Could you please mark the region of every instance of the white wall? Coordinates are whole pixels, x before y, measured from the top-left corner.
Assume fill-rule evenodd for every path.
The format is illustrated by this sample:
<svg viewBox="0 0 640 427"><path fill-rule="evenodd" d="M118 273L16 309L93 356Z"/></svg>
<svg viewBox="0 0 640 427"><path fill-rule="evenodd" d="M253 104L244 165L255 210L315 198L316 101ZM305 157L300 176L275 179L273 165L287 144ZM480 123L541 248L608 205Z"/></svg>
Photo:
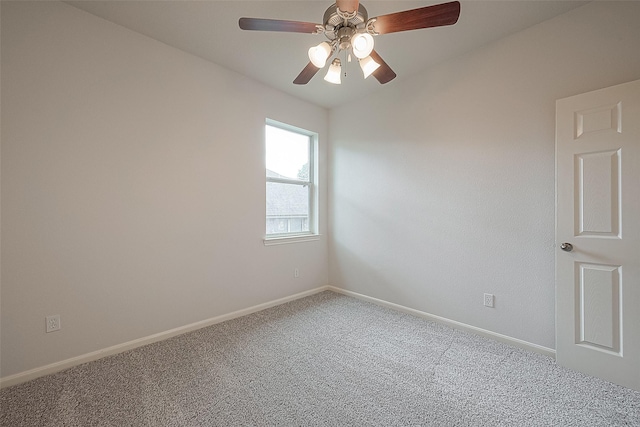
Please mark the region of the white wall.
<svg viewBox="0 0 640 427"><path fill-rule="evenodd" d="M273 90L237 74L59 2L2 2L2 154L2 306L1 311L2 377L328 284L327 237L315 242L267 247L263 245L265 201L263 130L266 117L320 133L320 232L326 236L326 151L328 112ZM45 335L45 315L61 314L62 331ZM294 266L300 269L300 278L293 279Z"/></svg>
<svg viewBox="0 0 640 427"><path fill-rule="evenodd" d="M330 284L554 349L554 201L555 99L640 78L640 2L595 2L506 38L406 80L392 84L371 97L331 110L331 121L329 222L331 239L329 245ZM483 307L483 292L496 294L496 308Z"/></svg>

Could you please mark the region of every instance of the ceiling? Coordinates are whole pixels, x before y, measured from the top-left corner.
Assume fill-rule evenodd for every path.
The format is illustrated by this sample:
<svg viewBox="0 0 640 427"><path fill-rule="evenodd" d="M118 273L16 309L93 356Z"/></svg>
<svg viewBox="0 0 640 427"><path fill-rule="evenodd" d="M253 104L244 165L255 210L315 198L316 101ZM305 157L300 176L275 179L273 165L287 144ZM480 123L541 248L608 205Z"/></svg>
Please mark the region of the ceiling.
<svg viewBox="0 0 640 427"><path fill-rule="evenodd" d="M294 85L292 81L308 62L307 49L325 40L324 35L311 35L296 33L245 31L238 29L239 17L252 17L306 21L320 24L326 8L332 4L331 0L259 1L194 1L180 0L168 1L94 0L90 1L66 1L68 4L262 82L267 85L323 107L330 108L361 98L395 84L399 81L448 59L454 57L583 5L586 1L518 0L502 1L462 0L460 18L454 26L425 29L382 35L375 38L376 50L399 76L384 86L371 77L364 80L357 63L353 62L342 68L348 73L340 86L323 81L323 69L305 86ZM362 0L370 17L441 3L447 1L390 1Z"/></svg>

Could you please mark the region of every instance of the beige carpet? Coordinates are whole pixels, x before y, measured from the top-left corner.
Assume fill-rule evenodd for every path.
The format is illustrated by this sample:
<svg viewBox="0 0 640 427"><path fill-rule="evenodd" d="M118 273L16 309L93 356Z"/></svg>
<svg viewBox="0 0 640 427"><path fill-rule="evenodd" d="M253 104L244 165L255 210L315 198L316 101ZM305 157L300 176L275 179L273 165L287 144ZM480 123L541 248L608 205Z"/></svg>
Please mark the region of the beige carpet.
<svg viewBox="0 0 640 427"><path fill-rule="evenodd" d="M425 426L640 426L640 393L556 366L552 359L331 292L326 292L88 364L0 391L0 426Z"/></svg>

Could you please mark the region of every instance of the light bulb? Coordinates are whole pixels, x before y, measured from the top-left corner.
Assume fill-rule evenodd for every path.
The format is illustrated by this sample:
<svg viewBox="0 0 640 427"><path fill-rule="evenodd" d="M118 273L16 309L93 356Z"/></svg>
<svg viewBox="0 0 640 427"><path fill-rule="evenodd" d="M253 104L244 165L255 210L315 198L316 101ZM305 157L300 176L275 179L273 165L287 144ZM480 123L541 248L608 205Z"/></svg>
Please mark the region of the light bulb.
<svg viewBox="0 0 640 427"><path fill-rule="evenodd" d="M341 65L340 60L337 58L333 60L333 61L329 68L324 80L334 84L341 84Z"/></svg>
<svg viewBox="0 0 640 427"><path fill-rule="evenodd" d="M365 79L381 66L380 65L380 64L375 61L371 56L367 56L359 61Z"/></svg>
<svg viewBox="0 0 640 427"><path fill-rule="evenodd" d="M331 53L331 48L330 44L326 42L322 42L322 43L309 49L308 54L310 61L318 68L323 68L325 65L327 60Z"/></svg>
<svg viewBox="0 0 640 427"><path fill-rule="evenodd" d="M370 55L373 50L374 46L374 41L372 36L368 33L358 33L352 37L351 42L352 47L354 55L359 59L365 58Z"/></svg>

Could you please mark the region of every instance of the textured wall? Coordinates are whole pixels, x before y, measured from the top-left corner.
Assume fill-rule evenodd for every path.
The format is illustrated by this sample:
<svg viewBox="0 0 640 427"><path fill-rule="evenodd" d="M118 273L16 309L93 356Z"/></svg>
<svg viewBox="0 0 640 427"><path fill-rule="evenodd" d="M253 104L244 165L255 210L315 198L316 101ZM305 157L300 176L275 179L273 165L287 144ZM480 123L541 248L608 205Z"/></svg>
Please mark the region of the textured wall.
<svg viewBox="0 0 640 427"><path fill-rule="evenodd" d="M3 377L327 284L327 241L267 247L263 246L265 201L263 130L266 117L320 133L320 232L326 236L326 161L327 111L282 94L215 65L58 2L2 3L2 371ZM63 330L45 335L45 315L61 314ZM293 279L294 266L300 269L300 278Z"/></svg>
<svg viewBox="0 0 640 427"><path fill-rule="evenodd" d="M330 234L329 257L330 284L544 346L554 348L554 199L555 99L640 78L640 26L636 23L640 13L639 2L594 2L446 63L409 79L394 83L369 98L332 110L330 160ZM484 292L496 294L495 309L483 308Z"/></svg>

